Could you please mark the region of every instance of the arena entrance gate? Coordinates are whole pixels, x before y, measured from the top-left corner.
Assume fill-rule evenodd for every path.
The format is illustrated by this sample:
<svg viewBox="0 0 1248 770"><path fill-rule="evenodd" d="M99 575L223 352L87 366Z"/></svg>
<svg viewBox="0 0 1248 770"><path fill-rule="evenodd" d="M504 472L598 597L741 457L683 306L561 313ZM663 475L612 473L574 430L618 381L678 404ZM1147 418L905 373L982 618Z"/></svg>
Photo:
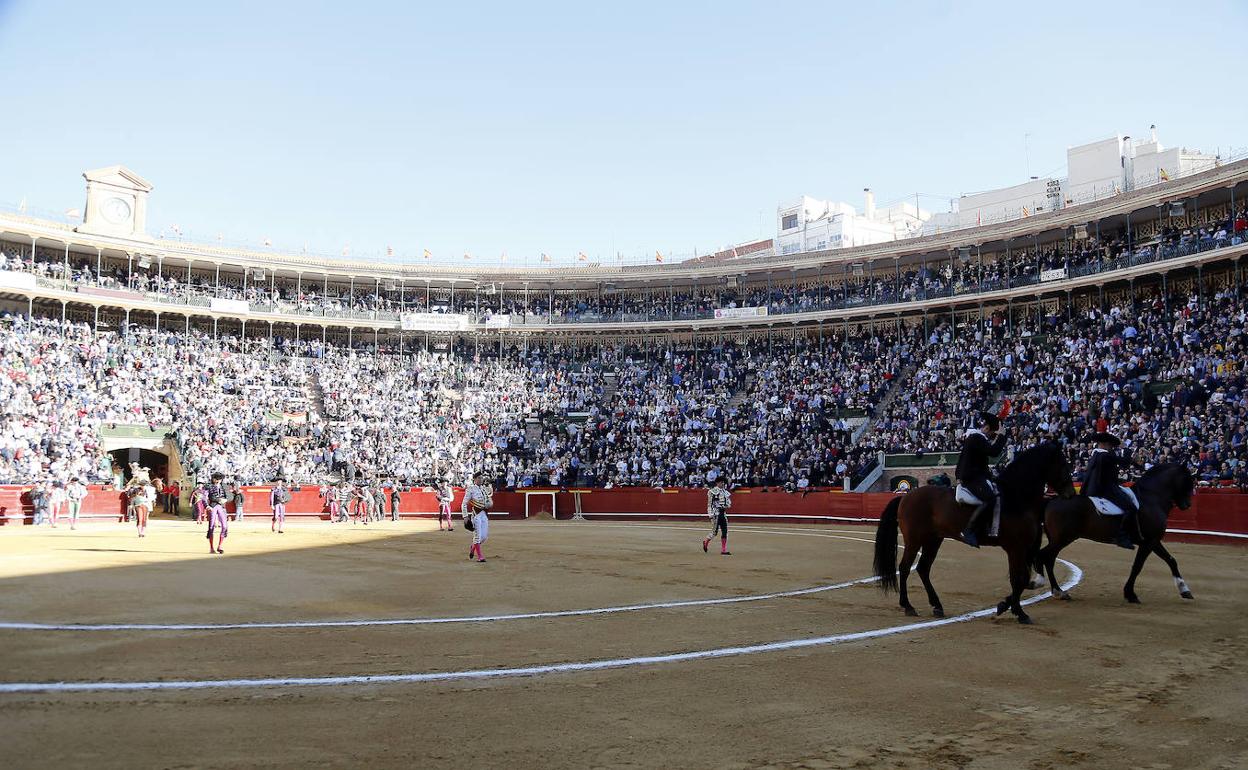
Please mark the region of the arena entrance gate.
<svg viewBox="0 0 1248 770"><path fill-rule="evenodd" d="M129 481L132 476L131 463L136 463L141 467L149 469L152 478L167 479L170 465L170 458L164 453L159 450L135 447L111 449L108 453L122 473L124 481Z"/></svg>
<svg viewBox="0 0 1248 770"><path fill-rule="evenodd" d="M524 491L525 503L525 517L549 517L553 519L557 518L556 513L556 492L548 490L540 491Z"/></svg>

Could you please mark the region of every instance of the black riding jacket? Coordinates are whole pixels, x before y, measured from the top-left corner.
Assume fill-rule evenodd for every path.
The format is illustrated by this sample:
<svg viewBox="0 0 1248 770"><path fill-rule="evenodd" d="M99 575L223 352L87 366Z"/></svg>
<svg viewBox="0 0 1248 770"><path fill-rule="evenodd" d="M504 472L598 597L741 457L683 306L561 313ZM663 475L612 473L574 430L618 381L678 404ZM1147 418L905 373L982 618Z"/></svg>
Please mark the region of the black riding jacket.
<svg viewBox="0 0 1248 770"><path fill-rule="evenodd" d="M1005 450L1006 438L1004 434L999 434L995 440L989 441L986 435L977 430L969 431L964 439L956 471L956 475L960 483L967 485L991 478L990 467L990 458L997 457Z"/></svg>
<svg viewBox="0 0 1248 770"><path fill-rule="evenodd" d="M1086 496L1101 497L1110 497L1118 493L1121 483L1119 477L1119 468L1131 466L1131 462L1112 451L1101 449L1095 449L1092 454L1085 472L1081 489L1081 493Z"/></svg>

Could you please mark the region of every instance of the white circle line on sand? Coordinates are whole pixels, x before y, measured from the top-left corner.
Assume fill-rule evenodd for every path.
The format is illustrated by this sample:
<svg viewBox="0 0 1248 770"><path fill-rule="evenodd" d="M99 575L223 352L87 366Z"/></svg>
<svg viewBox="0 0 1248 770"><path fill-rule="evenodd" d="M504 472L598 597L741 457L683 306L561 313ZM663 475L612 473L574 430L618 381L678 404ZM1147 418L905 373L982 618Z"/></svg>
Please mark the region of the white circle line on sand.
<svg viewBox="0 0 1248 770"><path fill-rule="evenodd" d="M164 691L395 684L484 680L596 671L777 652L862 641L956 624L995 614L995 608L988 608L951 617L857 632L731 647L725 647L666 654L521 667L381 675L362 675L236 679L109 682L0 683L0 693L36 693ZM1078 566L1065 560L1058 559L1072 573L1061 589L1070 590L1082 580L1083 572ZM1024 607L1051 597L1051 590L1022 601Z"/></svg>
<svg viewBox="0 0 1248 770"><path fill-rule="evenodd" d="M290 621L268 621L208 624L105 623L93 624L43 623L12 621L0 621L0 630L36 631L95 632L143 631L160 632L357 627L407 626L489 622L602 615L658 609L721 605L763 601L822 593L877 581L877 577L866 577L838 583L769 593L693 600L678 600L584 609L469 616L380 619L357 619ZM643 525L619 525L597 524L604 527L624 527L636 530L655 529L703 531L699 528ZM874 542L866 539L824 533L800 534L802 535L863 542ZM766 534L797 535L793 531L750 528L751 533Z"/></svg>
<svg viewBox="0 0 1248 770"><path fill-rule="evenodd" d="M841 530L819 529L786 528L782 529L771 528L765 525L734 525L735 529L753 533L795 536L811 536L855 541L874 544L874 539L848 536L852 534L863 534L859 532L849 532ZM618 524L594 523L594 527L658 530L679 530L705 532L705 527L692 527L675 525L653 524L644 525L634 524Z"/></svg>
<svg viewBox="0 0 1248 770"><path fill-rule="evenodd" d="M1180 529L1168 529L1167 533L1205 536L1220 537L1239 539L1248 539L1248 534L1217 531Z"/></svg>

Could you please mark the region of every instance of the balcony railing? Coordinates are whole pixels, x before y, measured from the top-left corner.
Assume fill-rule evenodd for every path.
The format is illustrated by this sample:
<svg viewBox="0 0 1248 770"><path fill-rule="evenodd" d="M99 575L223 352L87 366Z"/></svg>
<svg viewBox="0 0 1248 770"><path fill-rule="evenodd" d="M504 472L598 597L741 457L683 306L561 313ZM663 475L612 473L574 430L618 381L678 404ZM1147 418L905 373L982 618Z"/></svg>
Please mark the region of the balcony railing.
<svg viewBox="0 0 1248 770"><path fill-rule="evenodd" d="M739 301L746 307L766 304L768 316L783 316L798 313L823 312L967 296L1040 284L1045 264L1037 263L1023 271L984 279L950 278L941 265L925 269L932 285L919 286L903 285L904 279L887 284L876 283L866 295L846 295L847 286L828 286L800 297L757 296ZM1244 243L1248 235L1242 232L1222 238L1188 237L1173 243L1148 242L1134 245L1129 252L1110 258L1100 257L1081 263L1062 262L1051 269L1063 270L1065 275L1054 283L1175 259ZM510 314L510 326L584 325L709 320L715 318L715 309L680 310L659 308L643 312L604 312L584 311L571 314L519 312ZM286 300L265 298L248 301L250 311L299 318L334 319L398 323L401 313L392 309L378 310L334 307L308 308ZM210 294L190 293L134 292L135 298L172 307L210 308L214 297ZM36 272L36 286L58 290L76 290L96 288L94 277L81 271L68 278ZM464 310L473 323L483 323L490 313ZM126 292L125 286L104 287Z"/></svg>

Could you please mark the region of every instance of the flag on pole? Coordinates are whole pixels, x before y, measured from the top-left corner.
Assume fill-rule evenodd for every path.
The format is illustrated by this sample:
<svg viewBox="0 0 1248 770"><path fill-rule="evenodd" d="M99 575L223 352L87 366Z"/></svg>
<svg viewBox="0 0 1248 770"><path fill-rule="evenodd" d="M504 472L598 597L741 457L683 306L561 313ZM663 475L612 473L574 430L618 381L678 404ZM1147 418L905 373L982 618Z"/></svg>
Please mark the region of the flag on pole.
<svg viewBox="0 0 1248 770"><path fill-rule="evenodd" d="M658 251L656 249L655 255L655 259L657 263L663 263L664 259L663 255Z"/></svg>
<svg viewBox="0 0 1248 770"><path fill-rule="evenodd" d="M550 256L542 252L541 256L541 260L543 263L547 263L551 262L551 260Z"/></svg>
<svg viewBox="0 0 1248 770"><path fill-rule="evenodd" d="M588 258L583 252L579 252L581 253L578 253L578 260L582 262L586 262Z"/></svg>
<svg viewBox="0 0 1248 770"><path fill-rule="evenodd" d="M425 259L429 259L431 258L431 254L430 250L426 249L424 249L423 254Z"/></svg>
<svg viewBox="0 0 1248 770"><path fill-rule="evenodd" d="M471 256L468 252L464 252L464 259L467 260L471 260Z"/></svg>
<svg viewBox="0 0 1248 770"><path fill-rule="evenodd" d="M1031 214L1026 206L1022 206L1022 216L1025 218L1029 216Z"/></svg>
<svg viewBox="0 0 1248 770"><path fill-rule="evenodd" d="M981 226L981 212L977 210L977 220L976 222L977 226Z"/></svg>
<svg viewBox="0 0 1248 770"><path fill-rule="evenodd" d="M1170 181L1169 173L1163 168L1159 168L1159 173L1161 180L1166 182Z"/></svg>
<svg viewBox="0 0 1248 770"><path fill-rule="evenodd" d="M272 243L270 239L266 237L262 241L263 245L267 247L273 246L272 245ZM345 251L344 254L345 256Z"/></svg>

